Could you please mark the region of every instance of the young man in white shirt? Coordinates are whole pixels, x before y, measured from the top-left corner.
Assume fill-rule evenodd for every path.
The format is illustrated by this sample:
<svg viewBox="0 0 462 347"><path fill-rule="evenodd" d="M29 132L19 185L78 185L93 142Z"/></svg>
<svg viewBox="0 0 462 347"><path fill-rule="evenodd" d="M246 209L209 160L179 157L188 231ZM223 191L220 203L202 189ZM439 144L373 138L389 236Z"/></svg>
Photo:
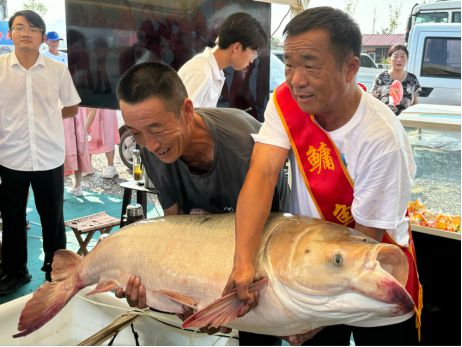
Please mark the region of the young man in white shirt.
<svg viewBox="0 0 462 347"><path fill-rule="evenodd" d="M189 96L195 107L216 107L225 81L225 76L222 70L230 66L237 71L247 68L258 56L258 51L266 46L267 42L267 36L260 23L249 14L242 12L237 12L228 17L220 28L217 41L217 45L213 48L208 47L201 53L195 56L187 62L179 69L178 74L182 80L185 86Z"/></svg>
<svg viewBox="0 0 462 347"><path fill-rule="evenodd" d="M74 117L81 100L76 90L67 67L40 54L40 46L45 40L46 27L42 17L30 10L23 10L15 13L9 20L9 29L15 48L14 52L0 57L0 93L2 100L2 106L0 110L0 209L3 221L2 263L0 269L0 295L10 294L29 281L31 277L27 269L27 241L25 216L29 187L32 186L36 206L41 219L45 257L42 269L46 274L46 279L51 280L51 264L54 252L59 249L66 248L66 240L63 213L64 178L63 173L64 151L64 135L62 118Z"/></svg>

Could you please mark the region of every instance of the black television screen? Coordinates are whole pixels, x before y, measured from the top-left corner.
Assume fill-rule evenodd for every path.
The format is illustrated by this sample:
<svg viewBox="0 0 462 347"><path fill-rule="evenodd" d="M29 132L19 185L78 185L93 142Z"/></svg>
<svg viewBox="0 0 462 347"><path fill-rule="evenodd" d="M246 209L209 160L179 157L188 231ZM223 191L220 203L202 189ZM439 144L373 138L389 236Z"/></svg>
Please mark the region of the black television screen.
<svg viewBox="0 0 462 347"><path fill-rule="evenodd" d="M115 92L118 80L125 71L135 64L148 61L162 62L178 70L185 62L208 46L213 46L221 23L232 13L240 11L248 12L261 22L268 35L270 31L271 8L269 4L250 0L191 0L183 1L161 0L100 0L96 1L66 0L67 45L68 49L68 66L78 91L82 99L82 105L103 108L118 108ZM225 69L226 80L218 106L234 107L244 109L258 119L263 121L263 111L267 103L269 90L269 43L268 48L263 50L257 59L245 70L237 72L231 69Z"/></svg>

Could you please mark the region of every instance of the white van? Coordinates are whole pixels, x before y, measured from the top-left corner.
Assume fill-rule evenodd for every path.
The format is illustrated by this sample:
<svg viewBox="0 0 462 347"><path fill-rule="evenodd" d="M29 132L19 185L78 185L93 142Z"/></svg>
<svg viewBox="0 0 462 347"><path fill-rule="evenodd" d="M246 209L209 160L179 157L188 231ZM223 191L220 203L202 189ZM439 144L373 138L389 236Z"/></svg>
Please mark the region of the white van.
<svg viewBox="0 0 462 347"><path fill-rule="evenodd" d="M433 24L416 24L411 30L408 43L409 59L407 67L408 71L416 75L422 88L419 99L419 103L454 105L460 105L461 101L461 95L460 91L461 81L461 44L460 40L461 36L461 25L456 23L448 24L431 23Z"/></svg>
<svg viewBox="0 0 462 347"><path fill-rule="evenodd" d="M360 67L358 72L356 76L356 82L361 83L366 86L368 91L370 91L373 85L374 80L376 76L380 73L384 71L383 65L379 64L377 65L369 55L365 53L361 53L360 58Z"/></svg>
<svg viewBox="0 0 462 347"><path fill-rule="evenodd" d="M415 24L424 23L461 23L461 0L447 0L445 1L435 1L430 3L420 4L420 5L416 3L413 8L409 17L407 25L405 41L408 42L409 35L410 31Z"/></svg>

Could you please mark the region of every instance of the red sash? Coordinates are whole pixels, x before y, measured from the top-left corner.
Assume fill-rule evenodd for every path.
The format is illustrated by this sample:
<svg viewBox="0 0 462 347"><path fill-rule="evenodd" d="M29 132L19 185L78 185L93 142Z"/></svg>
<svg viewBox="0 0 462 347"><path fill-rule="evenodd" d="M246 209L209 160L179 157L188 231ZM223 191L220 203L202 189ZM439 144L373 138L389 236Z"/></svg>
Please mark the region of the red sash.
<svg viewBox="0 0 462 347"><path fill-rule="evenodd" d="M353 184L336 146L325 131L314 121L314 116L304 113L293 98L291 92L286 83L282 83L273 94L274 102L283 125L290 140L294 154L308 190L322 219L354 228L355 222L351 214L351 205L353 201ZM413 299L416 306L416 324L419 329L419 341L420 339L420 321L422 305L422 288L419 281L416 263L414 245L410 228L409 229L409 244L407 248L397 245L389 235L385 233L382 242L396 245L400 247L407 257L409 272L406 289Z"/></svg>
<svg viewBox="0 0 462 347"><path fill-rule="evenodd" d="M351 206L353 199L353 183L345 167L338 151L327 133L315 123L314 116L304 113L293 98L288 87L285 83L277 87L274 96L274 101L282 122L289 137L295 157L309 192L322 219L351 227L354 227L354 220L351 214Z"/></svg>

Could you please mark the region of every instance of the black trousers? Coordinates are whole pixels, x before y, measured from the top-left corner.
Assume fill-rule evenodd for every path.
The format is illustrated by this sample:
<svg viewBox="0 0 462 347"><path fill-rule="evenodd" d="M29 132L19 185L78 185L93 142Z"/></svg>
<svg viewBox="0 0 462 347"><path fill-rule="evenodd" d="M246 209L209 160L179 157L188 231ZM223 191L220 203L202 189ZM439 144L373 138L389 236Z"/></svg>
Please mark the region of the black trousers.
<svg viewBox="0 0 462 347"><path fill-rule="evenodd" d="M35 199L35 204L42 224L43 246L45 255L43 271L50 271L54 252L59 249L66 248L66 238L63 213L63 204L64 186L63 165L51 170L33 172L12 170L0 165L0 175L1 179L0 190L0 210L3 222L2 259L2 268L5 273L15 274L27 268L27 244L26 221L26 210L29 187L32 186Z"/></svg>
<svg viewBox="0 0 462 347"><path fill-rule="evenodd" d="M353 332L354 341L356 346L362 345L375 346L392 346L397 345L401 346L410 345L419 345L417 331L415 324L415 315L409 319L400 323L386 326L376 327L355 327L344 325L329 326L324 328L311 339L302 344L308 346L350 346L350 336Z"/></svg>
<svg viewBox="0 0 462 347"><path fill-rule="evenodd" d="M282 339L279 337L252 333L241 331L239 331L239 345L242 346L282 346Z"/></svg>

